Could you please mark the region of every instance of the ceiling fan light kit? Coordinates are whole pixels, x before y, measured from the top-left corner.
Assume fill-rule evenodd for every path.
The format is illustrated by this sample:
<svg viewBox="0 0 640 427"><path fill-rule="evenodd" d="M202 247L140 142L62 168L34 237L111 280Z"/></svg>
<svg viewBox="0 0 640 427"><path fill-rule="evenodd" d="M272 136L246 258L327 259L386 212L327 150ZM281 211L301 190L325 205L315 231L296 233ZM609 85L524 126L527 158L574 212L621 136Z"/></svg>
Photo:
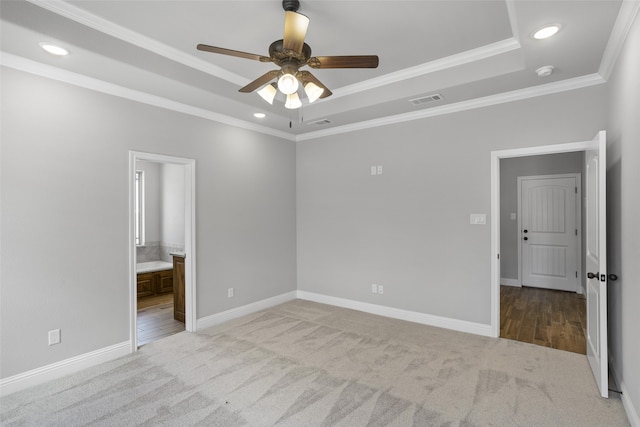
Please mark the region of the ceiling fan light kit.
<svg viewBox="0 0 640 427"><path fill-rule="evenodd" d="M278 80L277 86L280 91L286 95L290 95L298 91L299 85L297 78L293 75L288 73L282 75Z"/></svg>
<svg viewBox="0 0 640 427"><path fill-rule="evenodd" d="M265 86L261 89L256 92L266 101L270 104L273 104L274 99L277 93L277 91L276 87L274 83L272 83Z"/></svg>
<svg viewBox="0 0 640 427"><path fill-rule="evenodd" d="M297 93L291 93L293 94L288 94L286 98L285 107L288 109L296 109L301 107L302 103Z"/></svg>
<svg viewBox="0 0 640 427"><path fill-rule="evenodd" d="M314 83L312 82L308 82L304 87L305 92L307 96L308 102L312 103L318 99L323 94L324 90L324 89L318 86Z"/></svg>
<svg viewBox="0 0 640 427"><path fill-rule="evenodd" d="M255 91L266 101L272 105L278 90L286 96L285 107L289 109L301 108L302 104L298 92L301 84L304 90L308 103L333 95L331 91L312 74L308 71L299 71L306 65L315 69L342 68L377 68L380 59L375 55L333 56L326 56L312 57L310 46L304 42L309 22L309 18L297 12L299 8L299 0L284 0L281 5L285 11L284 39L274 41L269 47L269 57L202 44L197 45L198 50L265 62L272 62L279 66L280 70L271 70L238 90L244 93L249 93ZM273 81L277 79L277 86Z"/></svg>

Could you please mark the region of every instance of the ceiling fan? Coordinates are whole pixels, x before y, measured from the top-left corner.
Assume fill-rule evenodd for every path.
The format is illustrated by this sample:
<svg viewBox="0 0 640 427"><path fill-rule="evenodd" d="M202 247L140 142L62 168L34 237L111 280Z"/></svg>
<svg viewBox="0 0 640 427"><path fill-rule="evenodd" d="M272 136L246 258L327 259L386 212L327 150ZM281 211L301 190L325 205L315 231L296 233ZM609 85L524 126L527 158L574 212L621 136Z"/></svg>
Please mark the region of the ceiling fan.
<svg viewBox="0 0 640 427"><path fill-rule="evenodd" d="M308 71L299 69L307 65L315 69L342 68L377 68L379 61L378 55L332 56L311 56L311 48L304 41L309 23L309 18L297 12L299 5L299 0L283 0L282 4L285 14L284 37L271 43L269 47L269 56L265 56L234 50L202 44L197 45L198 50L265 62L272 62L279 66L280 70L273 70L266 73L239 90L244 93L250 93L262 87L257 93L272 105L278 89L286 96L285 108L299 108L302 104L297 93L300 82L304 88L305 93L309 102L332 95L331 91L312 74ZM268 83L277 78L277 83Z"/></svg>

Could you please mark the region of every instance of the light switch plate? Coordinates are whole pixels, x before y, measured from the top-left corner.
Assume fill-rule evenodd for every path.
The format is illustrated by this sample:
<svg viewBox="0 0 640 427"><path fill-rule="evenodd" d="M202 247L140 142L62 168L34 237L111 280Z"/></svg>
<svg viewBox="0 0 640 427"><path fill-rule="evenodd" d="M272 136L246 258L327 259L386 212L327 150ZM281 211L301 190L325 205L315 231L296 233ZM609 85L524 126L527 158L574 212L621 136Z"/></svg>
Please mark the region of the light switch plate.
<svg viewBox="0 0 640 427"><path fill-rule="evenodd" d="M511 213L510 219L512 220L516 220L517 216L516 217L516 213Z"/></svg>
<svg viewBox="0 0 640 427"><path fill-rule="evenodd" d="M476 214L472 213L471 215L470 213L470 224L475 225L482 225L486 224L486 214Z"/></svg>

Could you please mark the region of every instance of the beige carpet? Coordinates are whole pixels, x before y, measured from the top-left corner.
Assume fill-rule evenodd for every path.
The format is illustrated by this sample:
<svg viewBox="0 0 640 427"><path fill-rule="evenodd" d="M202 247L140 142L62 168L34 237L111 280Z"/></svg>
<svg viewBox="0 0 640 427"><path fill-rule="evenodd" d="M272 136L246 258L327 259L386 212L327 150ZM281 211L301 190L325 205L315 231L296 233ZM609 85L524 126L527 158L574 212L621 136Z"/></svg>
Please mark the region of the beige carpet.
<svg viewBox="0 0 640 427"><path fill-rule="evenodd" d="M2 400L0 424L8 426L68 426L81 425L104 426L158 425L179 426L533 426L629 426L620 399L600 399L585 356L508 340L487 338L414 324L320 304L297 300L195 334L181 333L145 346L137 353L37 387L10 395Z"/></svg>

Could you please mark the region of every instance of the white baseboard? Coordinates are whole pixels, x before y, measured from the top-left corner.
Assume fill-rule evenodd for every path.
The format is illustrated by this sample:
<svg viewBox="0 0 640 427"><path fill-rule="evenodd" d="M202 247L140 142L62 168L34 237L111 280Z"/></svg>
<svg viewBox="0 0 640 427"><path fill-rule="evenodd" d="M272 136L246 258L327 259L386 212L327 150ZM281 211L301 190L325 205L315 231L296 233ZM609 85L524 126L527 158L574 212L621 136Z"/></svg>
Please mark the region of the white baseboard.
<svg viewBox="0 0 640 427"><path fill-rule="evenodd" d="M197 319L196 324L196 331L210 327L250 314L296 299L296 291L293 291L249 304L212 315Z"/></svg>
<svg viewBox="0 0 640 427"><path fill-rule="evenodd" d="M124 356L131 353L131 348L129 340L121 343L67 359L29 371L6 378L0 380L0 396L3 396L71 374L96 365Z"/></svg>
<svg viewBox="0 0 640 427"><path fill-rule="evenodd" d="M501 285L517 287L521 287L521 285L518 279L512 279L502 278L500 279L500 283Z"/></svg>
<svg viewBox="0 0 640 427"><path fill-rule="evenodd" d="M396 319L463 332L484 336L493 337L490 325L454 319L431 315L367 303L303 291L297 291L297 295L299 299L307 300L325 304L347 308Z"/></svg>
<svg viewBox="0 0 640 427"><path fill-rule="evenodd" d="M632 427L640 427L640 413L633 403L629 395L628 389L626 388L625 384L617 374L617 373L611 364L609 364L609 368L617 384L620 388L621 393L621 399L629 422Z"/></svg>
<svg viewBox="0 0 640 427"><path fill-rule="evenodd" d="M356 310L392 318L484 336L491 336L491 326L477 323L431 315L340 298L302 291L292 291L287 293L202 318L196 320L196 330L204 329L293 300L297 298ZM23 389L43 383L126 355L131 353L130 341L126 341L118 344L78 356L0 380L0 396L7 395Z"/></svg>

